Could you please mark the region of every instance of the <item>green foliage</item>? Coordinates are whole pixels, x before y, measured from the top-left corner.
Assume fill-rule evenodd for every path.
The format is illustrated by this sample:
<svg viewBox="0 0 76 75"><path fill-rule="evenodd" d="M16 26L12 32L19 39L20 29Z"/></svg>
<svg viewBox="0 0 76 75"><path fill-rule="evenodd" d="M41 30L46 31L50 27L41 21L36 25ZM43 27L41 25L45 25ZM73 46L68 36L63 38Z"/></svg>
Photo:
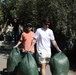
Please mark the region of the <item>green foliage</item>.
<svg viewBox="0 0 76 75"><path fill-rule="evenodd" d="M12 11L16 10L16 4L17 0L3 0L1 6L2 12L3 10L3 15L4 19L11 18L12 18L12 16L16 17L14 16L17 14Z"/></svg>
<svg viewBox="0 0 76 75"><path fill-rule="evenodd" d="M18 16L22 22L26 23L29 22L36 22L36 7L35 9L36 6L34 1L32 0L20 0L17 4L17 12Z"/></svg>
<svg viewBox="0 0 76 75"><path fill-rule="evenodd" d="M0 23L3 19L3 14L1 10L0 13Z"/></svg>
<svg viewBox="0 0 76 75"><path fill-rule="evenodd" d="M3 13L1 9L1 5L2 3L0 1L0 23L3 19Z"/></svg>
<svg viewBox="0 0 76 75"><path fill-rule="evenodd" d="M57 39L63 37L64 35L65 39L66 40L64 41L66 44L66 46L62 49L65 50L72 50L74 45L74 43L76 39L76 1L74 0L4 0L1 2L0 9L0 18L3 19L3 18L5 19L9 18L18 17L22 23L26 23L29 22L34 23L32 24L36 27L40 27L42 25L40 24L42 19L46 16L51 17L49 18L53 20L53 23L50 28L52 28L55 33L56 37L57 40L62 42L63 44L63 41L61 40ZM61 38L63 39L64 39L64 38ZM59 44L61 44L60 42Z"/></svg>

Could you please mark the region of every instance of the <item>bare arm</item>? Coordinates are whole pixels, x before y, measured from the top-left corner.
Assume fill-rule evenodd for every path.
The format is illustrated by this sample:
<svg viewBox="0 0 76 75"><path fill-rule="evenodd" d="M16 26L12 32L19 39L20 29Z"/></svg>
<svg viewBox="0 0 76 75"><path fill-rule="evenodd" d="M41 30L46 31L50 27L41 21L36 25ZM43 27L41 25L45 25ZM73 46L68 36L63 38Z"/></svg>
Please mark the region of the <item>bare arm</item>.
<svg viewBox="0 0 76 75"><path fill-rule="evenodd" d="M12 48L14 48L18 47L22 42L20 39L17 44Z"/></svg>
<svg viewBox="0 0 76 75"><path fill-rule="evenodd" d="M31 46L29 50L30 52L31 50L35 44L36 43L36 39L34 38L33 38Z"/></svg>
<svg viewBox="0 0 76 75"><path fill-rule="evenodd" d="M60 52L62 52L58 46L56 41L54 40L51 41L54 47Z"/></svg>

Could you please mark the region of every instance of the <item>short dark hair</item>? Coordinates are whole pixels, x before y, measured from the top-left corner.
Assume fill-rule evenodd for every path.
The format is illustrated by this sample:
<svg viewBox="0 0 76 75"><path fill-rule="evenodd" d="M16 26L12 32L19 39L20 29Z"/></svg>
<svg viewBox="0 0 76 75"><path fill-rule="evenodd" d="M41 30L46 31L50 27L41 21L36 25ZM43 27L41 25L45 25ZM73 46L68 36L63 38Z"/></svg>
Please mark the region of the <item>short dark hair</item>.
<svg viewBox="0 0 76 75"><path fill-rule="evenodd" d="M49 17L46 17L42 20L42 24L49 25L50 25L50 21Z"/></svg>
<svg viewBox="0 0 76 75"><path fill-rule="evenodd" d="M27 23L26 26L27 27L32 27L32 24L31 23Z"/></svg>
<svg viewBox="0 0 76 75"><path fill-rule="evenodd" d="M50 23L49 19L50 18L46 17L42 20L42 23Z"/></svg>
<svg viewBox="0 0 76 75"><path fill-rule="evenodd" d="M23 30L26 32L28 28L28 27L32 27L32 24L30 23L26 23L25 25L24 23Z"/></svg>

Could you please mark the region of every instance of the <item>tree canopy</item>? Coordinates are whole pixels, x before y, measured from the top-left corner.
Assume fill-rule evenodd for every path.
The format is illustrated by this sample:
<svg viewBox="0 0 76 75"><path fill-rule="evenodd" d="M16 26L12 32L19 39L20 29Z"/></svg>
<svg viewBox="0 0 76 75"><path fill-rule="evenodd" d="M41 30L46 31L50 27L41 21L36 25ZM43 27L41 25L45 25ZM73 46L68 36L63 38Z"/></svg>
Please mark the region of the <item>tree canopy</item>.
<svg viewBox="0 0 76 75"><path fill-rule="evenodd" d="M76 17L75 19L76 15L76 1L74 0L1 0L0 3L0 21L3 21L7 19L7 18L12 19L14 17L20 18L18 19L23 23L31 22L36 27L40 27L41 25L40 23L42 19L46 16L51 17L49 18L53 21L52 22L50 29L51 27L54 31L56 36L57 41L58 40L61 47L64 51L67 50L72 50L74 48L74 44L76 40Z"/></svg>

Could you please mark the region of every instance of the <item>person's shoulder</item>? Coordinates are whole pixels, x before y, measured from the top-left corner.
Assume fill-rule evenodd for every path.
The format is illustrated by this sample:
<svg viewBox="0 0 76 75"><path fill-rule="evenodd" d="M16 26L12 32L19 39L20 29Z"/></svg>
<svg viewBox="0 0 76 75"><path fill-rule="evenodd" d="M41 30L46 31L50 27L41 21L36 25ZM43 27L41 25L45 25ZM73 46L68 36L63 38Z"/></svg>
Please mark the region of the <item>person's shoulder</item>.
<svg viewBox="0 0 76 75"><path fill-rule="evenodd" d="M53 30L48 28L48 31L53 32Z"/></svg>
<svg viewBox="0 0 76 75"><path fill-rule="evenodd" d="M35 32L31 31L32 34L35 34L33 33Z"/></svg>
<svg viewBox="0 0 76 75"><path fill-rule="evenodd" d="M41 28L37 28L37 31L41 30Z"/></svg>
<svg viewBox="0 0 76 75"><path fill-rule="evenodd" d="M48 30L53 31L52 29L48 28Z"/></svg>
<svg viewBox="0 0 76 75"><path fill-rule="evenodd" d="M27 34L24 32L22 32L22 35Z"/></svg>
<svg viewBox="0 0 76 75"><path fill-rule="evenodd" d="M41 28L37 28L36 31L37 32L39 33L41 30Z"/></svg>

